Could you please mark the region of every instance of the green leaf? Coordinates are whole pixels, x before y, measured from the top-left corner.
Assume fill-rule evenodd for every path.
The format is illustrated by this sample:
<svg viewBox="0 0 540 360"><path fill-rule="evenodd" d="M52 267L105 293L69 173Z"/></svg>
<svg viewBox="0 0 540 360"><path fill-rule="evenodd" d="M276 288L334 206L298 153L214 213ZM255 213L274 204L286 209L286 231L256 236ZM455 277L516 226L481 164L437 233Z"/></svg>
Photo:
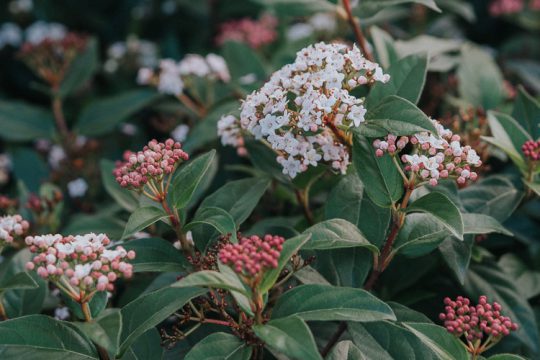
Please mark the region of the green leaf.
<svg viewBox="0 0 540 360"><path fill-rule="evenodd" d="M39 138L52 139L55 133L55 128L53 115L49 110L18 101L0 101L0 129L1 127L0 137L8 141L31 141Z"/></svg>
<svg viewBox="0 0 540 360"><path fill-rule="evenodd" d="M269 7L280 16L306 16L321 12L332 12L336 11L336 6L329 1L325 0L254 0L257 2Z"/></svg>
<svg viewBox="0 0 540 360"><path fill-rule="evenodd" d="M120 341L120 336L122 329L122 319L120 309L108 309L102 313L99 317L90 322L79 322L75 324L85 335L108 352L110 356L114 358L117 352Z"/></svg>
<svg viewBox="0 0 540 360"><path fill-rule="evenodd" d="M47 164L35 150L25 147L18 147L11 153L12 159L13 171L17 179L21 181L31 192L37 193L44 179L49 179L49 170Z"/></svg>
<svg viewBox="0 0 540 360"><path fill-rule="evenodd" d="M525 170L526 166L522 156L521 147L526 141L531 139L530 135L525 131L517 121L508 115L490 111L488 114L488 120L493 138L485 137L483 138L489 142L504 151L520 169Z"/></svg>
<svg viewBox="0 0 540 360"><path fill-rule="evenodd" d="M203 209L209 207L216 207L221 208L229 213L233 218L237 226L241 225L249 216L270 184L270 180L258 178L249 178L229 182L205 198L198 209Z"/></svg>
<svg viewBox="0 0 540 360"><path fill-rule="evenodd" d="M182 165L175 175L170 192L171 197L175 207L180 210L185 208L189 204L202 181L208 174L212 164L216 162L216 150L212 150L197 157L186 164Z"/></svg>
<svg viewBox="0 0 540 360"><path fill-rule="evenodd" d="M201 208L197 211L197 215L191 222L184 226L185 231L192 229L198 225L209 225L216 229L220 234L225 235L229 234L232 242L236 243L238 241L236 233L237 231L235 222L231 215L226 211L220 208L214 207L209 207L205 208Z"/></svg>
<svg viewBox="0 0 540 360"><path fill-rule="evenodd" d="M189 265L182 253L178 250L169 242L160 238L142 238L131 240L123 245L127 251L132 250L136 251L136 257L129 262L134 265L134 272L182 272Z"/></svg>
<svg viewBox="0 0 540 360"><path fill-rule="evenodd" d="M360 127L353 130L355 133L369 137L381 137L385 136L389 133L396 135L410 135L425 131L429 131L435 134L438 133L428 116L421 111L418 107L408 100L395 95L390 95L378 101L376 106L369 108L365 116L365 120Z"/></svg>
<svg viewBox="0 0 540 360"><path fill-rule="evenodd" d="M521 327L515 332L511 333L510 337L524 344L535 352L540 351L540 345L538 329L533 310L526 299L521 294L516 287L516 280L508 275L496 264L486 260L483 264L472 264L463 287L469 296L476 298L482 295L486 295L490 302L495 301L501 304L503 314L509 317Z"/></svg>
<svg viewBox="0 0 540 360"><path fill-rule="evenodd" d="M468 354L462 343L454 336L448 333L446 329L437 325L422 323L402 323L406 328L414 334L429 348L436 354L439 359L443 360L468 359Z"/></svg>
<svg viewBox="0 0 540 360"><path fill-rule="evenodd" d="M418 212L430 214L436 218L455 236L460 239L463 239L464 227L462 216L456 205L445 195L439 192L432 192L418 199L406 208L406 213L413 213Z"/></svg>
<svg viewBox="0 0 540 360"><path fill-rule="evenodd" d="M445 238L448 237L448 232L444 226L431 214L416 213L407 215L394 245L394 252L409 257L418 257L429 253L438 247Z"/></svg>
<svg viewBox="0 0 540 360"><path fill-rule="evenodd" d="M441 11L434 0L364 0L359 3L353 10L354 14L361 17L369 17L374 15L380 11L387 8L398 5L410 3L414 3L421 4L435 11L439 12Z"/></svg>
<svg viewBox="0 0 540 360"><path fill-rule="evenodd" d="M85 50L77 56L70 66L60 86L58 94L61 97L65 97L72 94L76 90L86 83L94 74L97 70L99 66L99 51L97 42L95 38L90 38L87 43Z"/></svg>
<svg viewBox="0 0 540 360"><path fill-rule="evenodd" d="M259 339L265 342L270 349L286 356L291 359L298 360L313 360L322 359L317 348L312 334L305 322L297 317L293 316L283 319L273 320L264 325L257 325L252 328Z"/></svg>
<svg viewBox="0 0 540 360"><path fill-rule="evenodd" d="M540 183L534 183L526 181L525 182L525 183L530 190L531 190L539 196L540 196Z"/></svg>
<svg viewBox="0 0 540 360"><path fill-rule="evenodd" d="M460 16L464 19L471 23L476 22L476 16L473 5L467 1L461 0L437 0L437 4L442 8L443 12L448 12L446 11L452 12Z"/></svg>
<svg viewBox="0 0 540 360"><path fill-rule="evenodd" d="M526 360L526 359L520 356L513 354L499 354L488 357L488 360Z"/></svg>
<svg viewBox="0 0 540 360"><path fill-rule="evenodd" d="M266 272L259 286L259 289L263 295L270 290L277 280L281 272L290 260L293 255L297 253L302 247L302 246L308 242L311 236L310 234L302 234L287 240L283 243L283 247L278 262L278 267L270 270Z"/></svg>
<svg viewBox="0 0 540 360"><path fill-rule="evenodd" d="M92 318L97 318L107 305L108 300L108 296L106 291L102 291L96 293L92 298L89 303L89 307ZM85 317L82 311L80 303L73 300L72 298L61 292L61 294L63 301L73 314L80 320L85 320Z"/></svg>
<svg viewBox="0 0 540 360"><path fill-rule="evenodd" d="M466 45L462 47L461 58L457 72L458 82L458 90L461 98L475 107L481 107L486 110L496 108L504 98L504 92L503 77L498 67L490 54L478 47L470 45Z"/></svg>
<svg viewBox="0 0 540 360"><path fill-rule="evenodd" d="M29 289L34 289L38 288L38 284L34 280L27 272L20 272L13 276L6 278L0 279L0 294L8 290Z"/></svg>
<svg viewBox="0 0 540 360"><path fill-rule="evenodd" d="M391 77L389 82L385 84L378 82L372 87L366 100L366 107L368 108L377 104L387 96L392 95L397 95L417 105L419 100L425 83L427 71L428 59L427 54L413 54L401 59L390 66L387 72Z"/></svg>
<svg viewBox="0 0 540 360"><path fill-rule="evenodd" d="M31 315L0 322L0 352L5 359L75 359L79 360L100 359L91 341L68 323L56 320L44 315Z"/></svg>
<svg viewBox="0 0 540 360"><path fill-rule="evenodd" d="M464 234L477 234L500 233L505 235L512 236L512 233L508 230L494 218L488 215L480 214L469 213L463 216L464 228Z"/></svg>
<svg viewBox="0 0 540 360"><path fill-rule="evenodd" d="M515 254L507 253L500 258L498 262L499 267L514 280L514 284L521 294L527 299L531 299L540 294L540 271L534 271L531 269Z"/></svg>
<svg viewBox="0 0 540 360"><path fill-rule="evenodd" d="M377 59L383 68L387 69L398 57L396 50L394 46L394 41L391 35L377 26L372 26L370 30L372 41L375 47Z"/></svg>
<svg viewBox="0 0 540 360"><path fill-rule="evenodd" d="M403 181L401 176L390 156L376 157L373 147L367 139L362 138L355 136L353 150L353 162L359 177L362 181L364 185L364 191L375 204L381 207L390 207L401 198L404 190Z"/></svg>
<svg viewBox="0 0 540 360"><path fill-rule="evenodd" d="M156 328L152 328L142 335L137 338L137 339L124 354L121 358L123 360L162 360L163 356L164 349L161 345L162 340L160 334Z"/></svg>
<svg viewBox="0 0 540 360"><path fill-rule="evenodd" d="M299 317L306 321L357 321L364 322L386 320L395 320L395 315L389 306L365 290L345 287L337 287L329 285L315 284L297 286L296 287L284 293L278 300L272 312L272 318L277 319L294 315Z"/></svg>
<svg viewBox="0 0 540 360"><path fill-rule="evenodd" d="M196 286L201 287L208 287L224 289L238 292L249 297L249 292L240 279L234 272L225 273L211 270L203 270L188 275L172 285L170 287L179 288L183 288Z"/></svg>
<svg viewBox="0 0 540 360"><path fill-rule="evenodd" d="M75 126L75 131L83 135L92 136L102 135L111 132L120 123L137 112L146 107L161 95L154 90L148 89L139 89L135 90L131 90L106 98L93 101L83 109L79 117Z"/></svg>
<svg viewBox="0 0 540 360"><path fill-rule="evenodd" d="M254 74L258 80L264 80L266 77L266 71L262 62L258 54L256 53L246 44L234 41L227 41L223 46L223 56L225 59L229 68L233 81L236 81L243 76L249 74Z"/></svg>
<svg viewBox="0 0 540 360"><path fill-rule="evenodd" d="M133 212L138 206L138 201L134 193L122 187L117 183L113 173L115 166L113 162L109 160L103 159L100 162L101 177L103 185L108 194L121 206L128 211Z"/></svg>
<svg viewBox="0 0 540 360"><path fill-rule="evenodd" d="M167 218L169 216L162 209L152 206L144 206L136 209L131 215L129 219L123 234L121 238L126 238L142 230L160 220Z"/></svg>
<svg viewBox="0 0 540 360"><path fill-rule="evenodd" d="M321 250L356 247L363 247L378 255L379 251L377 247L369 242L354 224L342 219L331 219L316 224L304 231L305 234L311 234L311 239L302 247L306 250Z"/></svg>
<svg viewBox="0 0 540 360"><path fill-rule="evenodd" d="M220 332L212 334L195 344L185 356L184 360L220 360L224 359L229 360L249 360L251 353L251 348L237 337L231 334L230 334Z"/></svg>
<svg viewBox="0 0 540 360"><path fill-rule="evenodd" d="M121 339L118 354L120 358L137 338L156 326L178 309L182 307L191 299L206 293L206 289L195 288L191 287L177 288L166 287L162 289L143 295L131 302L121 309L122 321L122 330L120 338Z"/></svg>
<svg viewBox="0 0 540 360"><path fill-rule="evenodd" d="M464 283L468 270L472 254L473 240L472 236L465 236L463 241L459 241L453 237L450 236L445 238L439 246L439 250L444 261L458 280L460 284Z"/></svg>
<svg viewBox="0 0 540 360"><path fill-rule="evenodd" d="M512 112L512 116L528 133L533 139L540 138L540 103L528 93L526 91L521 85L518 90L518 95L514 102L514 107Z"/></svg>
<svg viewBox="0 0 540 360"><path fill-rule="evenodd" d="M357 346L353 342L348 340L338 342L332 349L331 352L327 355L326 360L368 360Z"/></svg>

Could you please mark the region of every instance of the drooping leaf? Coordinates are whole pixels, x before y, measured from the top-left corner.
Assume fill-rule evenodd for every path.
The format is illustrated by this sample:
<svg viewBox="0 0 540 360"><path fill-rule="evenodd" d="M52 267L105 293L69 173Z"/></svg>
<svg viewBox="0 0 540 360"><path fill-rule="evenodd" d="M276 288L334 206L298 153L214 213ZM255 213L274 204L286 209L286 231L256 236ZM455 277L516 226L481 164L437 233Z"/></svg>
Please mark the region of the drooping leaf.
<svg viewBox="0 0 540 360"><path fill-rule="evenodd" d="M401 59L390 66L387 72L390 76L390 81L385 84L379 82L374 85L370 91L369 95L366 100L366 105L368 108L377 104L387 96L392 95L397 95L415 104L419 101L425 82L427 71L428 59L426 54L413 54Z"/></svg>
<svg viewBox="0 0 540 360"><path fill-rule="evenodd" d="M432 192L416 200L406 208L406 213L413 213L418 212L430 214L436 218L455 236L460 239L463 239L464 227L462 216L456 205L445 195L439 192Z"/></svg>
<svg viewBox="0 0 540 360"><path fill-rule="evenodd" d="M170 195L172 198L174 205L177 209L183 209L189 204L203 178L207 176L213 163L215 162L216 154L215 150L212 150L197 157L186 164L181 166L174 178L170 191Z"/></svg>
<svg viewBox="0 0 540 360"><path fill-rule="evenodd" d="M102 135L112 131L118 124L150 104L160 96L156 91L148 89L138 89L136 90L130 90L107 98L96 100L85 107L79 117L75 126L75 131L83 135L92 136Z"/></svg>
<svg viewBox="0 0 540 360"><path fill-rule="evenodd" d="M189 265L182 253L178 250L168 241L158 238L143 238L131 240L123 245L127 251L134 250L136 254L136 258L129 262L134 265L134 272L182 272Z"/></svg>
<svg viewBox="0 0 540 360"><path fill-rule="evenodd" d="M309 285L302 285L286 292L278 300L272 312L272 319L284 318L293 315L297 316L306 321L334 321L338 320L347 321L357 321L364 322L386 320L395 320L395 316L389 306L365 290L327 285L315 284Z"/></svg>
<svg viewBox="0 0 540 360"><path fill-rule="evenodd" d="M2 130L0 133L0 137L8 141L31 141L37 138L51 139L55 133L55 128L53 115L49 110L39 107L18 101L0 101L0 126Z"/></svg>
<svg viewBox="0 0 540 360"><path fill-rule="evenodd" d="M131 215L129 219L123 234L121 238L126 238L142 230L160 220L166 219L169 215L161 209L153 206L144 206L136 209Z"/></svg>
<svg viewBox="0 0 540 360"><path fill-rule="evenodd" d="M234 335L220 332L209 335L192 347L190 351L186 355L184 359L187 360L219 360L223 359L232 360L248 360L251 355L251 348Z"/></svg>
<svg viewBox="0 0 540 360"><path fill-rule="evenodd" d="M193 298L204 294L207 290L191 287L175 288L171 287L167 287L141 296L131 302L121 309L122 321L122 330L120 338L120 344L118 352L118 356L122 356L136 339L163 321L175 311L183 306Z"/></svg>
<svg viewBox="0 0 540 360"><path fill-rule="evenodd" d="M324 250L342 248L359 247L363 247L375 253L378 253L378 248L367 240L354 224L342 219L331 219L316 224L304 231L307 234L311 234L311 239L302 247L306 250Z"/></svg>
<svg viewBox="0 0 540 360"><path fill-rule="evenodd" d="M259 339L265 342L267 347L294 360L323 360L318 351L312 334L305 322L298 317L290 317L271 321L264 325L257 325L252 328Z"/></svg>
<svg viewBox="0 0 540 360"><path fill-rule="evenodd" d="M27 359L34 358L67 359L86 360L99 358L95 348L89 339L68 323L56 320L50 317L43 315L30 315L6 321L0 322L0 353L4 359Z"/></svg>

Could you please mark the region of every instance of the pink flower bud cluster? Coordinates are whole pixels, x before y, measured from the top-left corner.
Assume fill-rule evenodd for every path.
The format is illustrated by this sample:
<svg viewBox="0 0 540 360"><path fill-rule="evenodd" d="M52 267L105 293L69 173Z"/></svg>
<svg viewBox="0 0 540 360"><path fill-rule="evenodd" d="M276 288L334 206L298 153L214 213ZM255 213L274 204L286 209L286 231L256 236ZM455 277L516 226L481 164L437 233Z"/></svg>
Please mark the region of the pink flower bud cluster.
<svg viewBox="0 0 540 360"><path fill-rule="evenodd" d="M104 234L89 234L64 237L59 234L52 235L28 236L25 241L31 252L36 254L32 260L25 265L28 270L35 270L40 277L62 284L63 280L73 289L77 289L81 292L104 291L114 291L114 282L120 277L131 278L133 271L133 265L125 261L135 259L135 251L126 251L123 247L119 246L111 250L105 247L110 244L109 238Z"/></svg>
<svg viewBox="0 0 540 360"><path fill-rule="evenodd" d="M473 306L468 298L458 296L454 301L447 297L444 299L445 309L445 313L440 313L439 318L444 321L444 325L447 331L459 337L463 336L469 341L481 340L486 337L496 338L508 335L510 332L518 329L518 325L509 318L501 315L501 305L496 302L488 303L486 296L480 296L477 306Z"/></svg>
<svg viewBox="0 0 540 360"><path fill-rule="evenodd" d="M237 244L226 244L219 252L219 260L223 263L232 267L234 271L240 274L244 274L255 277L260 274L266 269L271 269L277 267L283 243L285 239L279 236L273 236L268 234L261 238L255 235L248 237L242 237Z"/></svg>
<svg viewBox="0 0 540 360"><path fill-rule="evenodd" d="M437 130L437 134L426 132L419 133L412 136L402 136L398 138L397 136L390 134L383 140L378 139L374 141L373 145L376 149L376 156L380 157L387 153L391 155L395 155L401 151L410 143L413 148L412 155L404 155L400 158L405 165L405 171L415 173L417 177L424 181L428 181L432 185L436 185L439 179L443 179L451 177L456 177L459 184L463 184L469 179L473 181L477 179L478 175L471 169L481 166L482 162L474 149L469 146L461 146L460 140L460 136L445 128L437 121L433 120L432 121Z"/></svg>
<svg viewBox="0 0 540 360"><path fill-rule="evenodd" d="M28 221L24 220L21 215L15 215L11 216L9 215L0 217L0 248L5 244L9 244L13 242L15 237L23 235L28 230L29 226Z"/></svg>
<svg viewBox="0 0 540 360"><path fill-rule="evenodd" d="M248 18L244 18L237 20L228 21L220 25L220 30L215 40L218 45L222 45L227 41L234 41L246 43L252 48L256 49L260 47L273 42L277 37L276 27L278 22L274 16L265 13L260 19L256 20Z"/></svg>
<svg viewBox="0 0 540 360"><path fill-rule="evenodd" d="M179 163L189 159L188 154L181 149L181 144L171 139L169 139L162 143L154 139L149 142L147 146L144 147L142 151L135 152L127 151L124 154L124 162L117 162L116 167L113 172L117 182L123 187L127 188L138 189L142 188L147 182L153 179L161 181L165 175L173 173Z"/></svg>
<svg viewBox="0 0 540 360"><path fill-rule="evenodd" d="M353 89L377 82L387 83L390 78L379 65L364 58L359 49L342 44L328 44L321 42L300 50L297 54L294 63L286 65L274 73L262 88L248 95L241 106L240 121L242 128L254 136L258 140L265 140L278 154L277 161L281 164L283 173L293 178L299 173L305 172L309 166L317 166L319 162L327 162L334 170L345 173L350 162L350 156L345 132L351 127L358 127L364 121L367 110L364 106L364 99L353 95Z"/></svg>
<svg viewBox="0 0 540 360"><path fill-rule="evenodd" d="M492 16L496 17L504 15L508 15L520 12L524 9L524 0L495 0L491 2L489 7L489 11Z"/></svg>
<svg viewBox="0 0 540 360"><path fill-rule="evenodd" d="M531 161L539 161L540 159L540 140L535 141L531 140L529 140L524 143L522 147L522 151L525 157L529 159Z"/></svg>

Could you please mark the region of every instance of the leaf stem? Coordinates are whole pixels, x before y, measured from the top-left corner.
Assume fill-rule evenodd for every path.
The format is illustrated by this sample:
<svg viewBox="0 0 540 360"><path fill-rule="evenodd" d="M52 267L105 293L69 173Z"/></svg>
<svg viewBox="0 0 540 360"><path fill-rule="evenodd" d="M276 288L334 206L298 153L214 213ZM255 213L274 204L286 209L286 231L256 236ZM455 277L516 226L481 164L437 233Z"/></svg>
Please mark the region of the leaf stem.
<svg viewBox="0 0 540 360"><path fill-rule="evenodd" d="M89 303L87 302L83 302L80 304L86 322L91 322L92 320L91 309L90 311Z"/></svg>
<svg viewBox="0 0 540 360"><path fill-rule="evenodd" d="M314 224L314 219L313 214L309 206L309 201L308 197L307 190L305 190L295 189L295 194L298 202L301 206L305 217L309 224L312 225Z"/></svg>

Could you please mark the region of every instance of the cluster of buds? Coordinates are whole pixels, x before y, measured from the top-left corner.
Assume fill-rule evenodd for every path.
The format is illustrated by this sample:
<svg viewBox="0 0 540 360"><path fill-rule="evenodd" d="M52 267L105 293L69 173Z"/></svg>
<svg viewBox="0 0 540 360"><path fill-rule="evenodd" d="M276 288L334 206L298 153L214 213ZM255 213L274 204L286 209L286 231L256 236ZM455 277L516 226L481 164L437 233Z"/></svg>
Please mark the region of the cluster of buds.
<svg viewBox="0 0 540 360"><path fill-rule="evenodd" d="M277 268L283 243L285 239L279 236L266 235L262 238L255 235L248 237L241 237L238 243L225 245L219 252L219 260L223 263L230 266L236 273L256 278L267 269Z"/></svg>
<svg viewBox="0 0 540 360"><path fill-rule="evenodd" d="M35 270L40 277L53 281L64 291L76 300L81 301L84 294L91 294L97 291L114 291L114 281L121 277L130 278L133 272L133 265L125 261L135 259L135 251L126 251L121 245L112 250L106 248L111 242L105 234L90 234L63 237L59 234L52 235L28 236L25 241L31 252L36 254L32 260L25 265L28 270Z"/></svg>
<svg viewBox="0 0 540 360"><path fill-rule="evenodd" d="M522 151L524 155L529 161L534 162L539 161L540 159L540 140L535 141L533 140L527 140L522 146Z"/></svg>
<svg viewBox="0 0 540 360"><path fill-rule="evenodd" d="M227 41L235 41L248 44L250 47L256 49L260 47L273 42L277 37L276 27L278 22L274 16L265 13L260 19L255 20L248 18L244 18L237 20L228 21L220 25L220 29L215 40L218 45L221 45Z"/></svg>
<svg viewBox="0 0 540 360"><path fill-rule="evenodd" d="M59 86L71 64L78 54L86 48L88 37L72 32L67 33L63 33L53 37L37 37L36 41L28 41L23 44L19 52L19 56L36 74L53 87Z"/></svg>
<svg viewBox="0 0 540 360"><path fill-rule="evenodd" d="M217 124L218 135L221 139L221 143L225 146L227 145L235 147L239 156L243 156L247 155L247 149L243 146L245 145L241 127L239 119L232 115L225 115L220 118Z"/></svg>
<svg viewBox="0 0 540 360"><path fill-rule="evenodd" d="M363 98L354 97L349 93L360 86L373 83L377 81L385 83L389 80L389 75L385 74L379 65L365 59L356 47L350 48L343 44L328 44L321 42L303 49L298 52L294 63L285 66L273 74L268 82L259 90L247 96L241 107L240 125L258 140L263 139L279 154L277 159L283 168L283 172L293 178L299 173L306 171L309 165L316 166L321 160L329 163L333 169L345 173L350 161L349 147L350 139L345 132L351 127L358 127L363 122L366 111Z"/></svg>
<svg viewBox="0 0 540 360"><path fill-rule="evenodd" d="M398 138L397 136L390 134L383 140L378 139L374 141L373 145L376 149L376 155L380 157L387 153L393 156L397 154L401 151L410 143L413 147L413 155L406 154L401 157L401 161L405 164L405 171L415 174L415 177L428 182L432 185L436 185L439 179L452 178L457 178L458 184L463 184L469 179L473 181L477 179L477 173L471 170L474 167L479 167L482 163L475 150L468 146L461 146L459 135L453 134L451 130L445 129L438 121L432 120L434 125L437 130L437 134L433 134L429 132L423 132L410 136L402 136Z"/></svg>
<svg viewBox="0 0 540 360"><path fill-rule="evenodd" d="M9 215L0 217L0 249L6 244L11 244L15 238L25 234L29 227L28 221L24 220L21 215Z"/></svg>
<svg viewBox="0 0 540 360"><path fill-rule="evenodd" d="M223 57L210 53L205 57L195 54L189 54L179 62L169 59L164 59L159 62L159 70L155 71L153 68L147 67L140 68L137 77L137 82L142 85L149 85L156 86L161 93L169 94L179 96L184 92L184 88L188 86L193 82L193 78L206 78L226 82L230 81L230 75L228 67Z"/></svg>
<svg viewBox="0 0 540 360"><path fill-rule="evenodd" d="M459 338L463 336L469 345L468 350L475 355L479 354L498 342L501 338L518 329L518 325L509 318L501 314L501 305L496 302L488 303L486 296L479 296L478 305L473 306L468 298L459 296L454 301L447 297L444 299L445 309L445 313L440 313L439 318L444 321L444 325L448 332L452 333ZM480 342L484 339L486 339L483 344Z"/></svg>
<svg viewBox="0 0 540 360"><path fill-rule="evenodd" d="M140 151L136 152L126 151L124 154L124 162L118 161L113 172L117 182L123 187L138 190L142 190L145 184L152 182L151 186L157 185L159 189L165 175L171 175L179 164L189 158L188 154L181 149L181 144L169 138L163 143L153 139ZM157 191L158 194L164 191Z"/></svg>

